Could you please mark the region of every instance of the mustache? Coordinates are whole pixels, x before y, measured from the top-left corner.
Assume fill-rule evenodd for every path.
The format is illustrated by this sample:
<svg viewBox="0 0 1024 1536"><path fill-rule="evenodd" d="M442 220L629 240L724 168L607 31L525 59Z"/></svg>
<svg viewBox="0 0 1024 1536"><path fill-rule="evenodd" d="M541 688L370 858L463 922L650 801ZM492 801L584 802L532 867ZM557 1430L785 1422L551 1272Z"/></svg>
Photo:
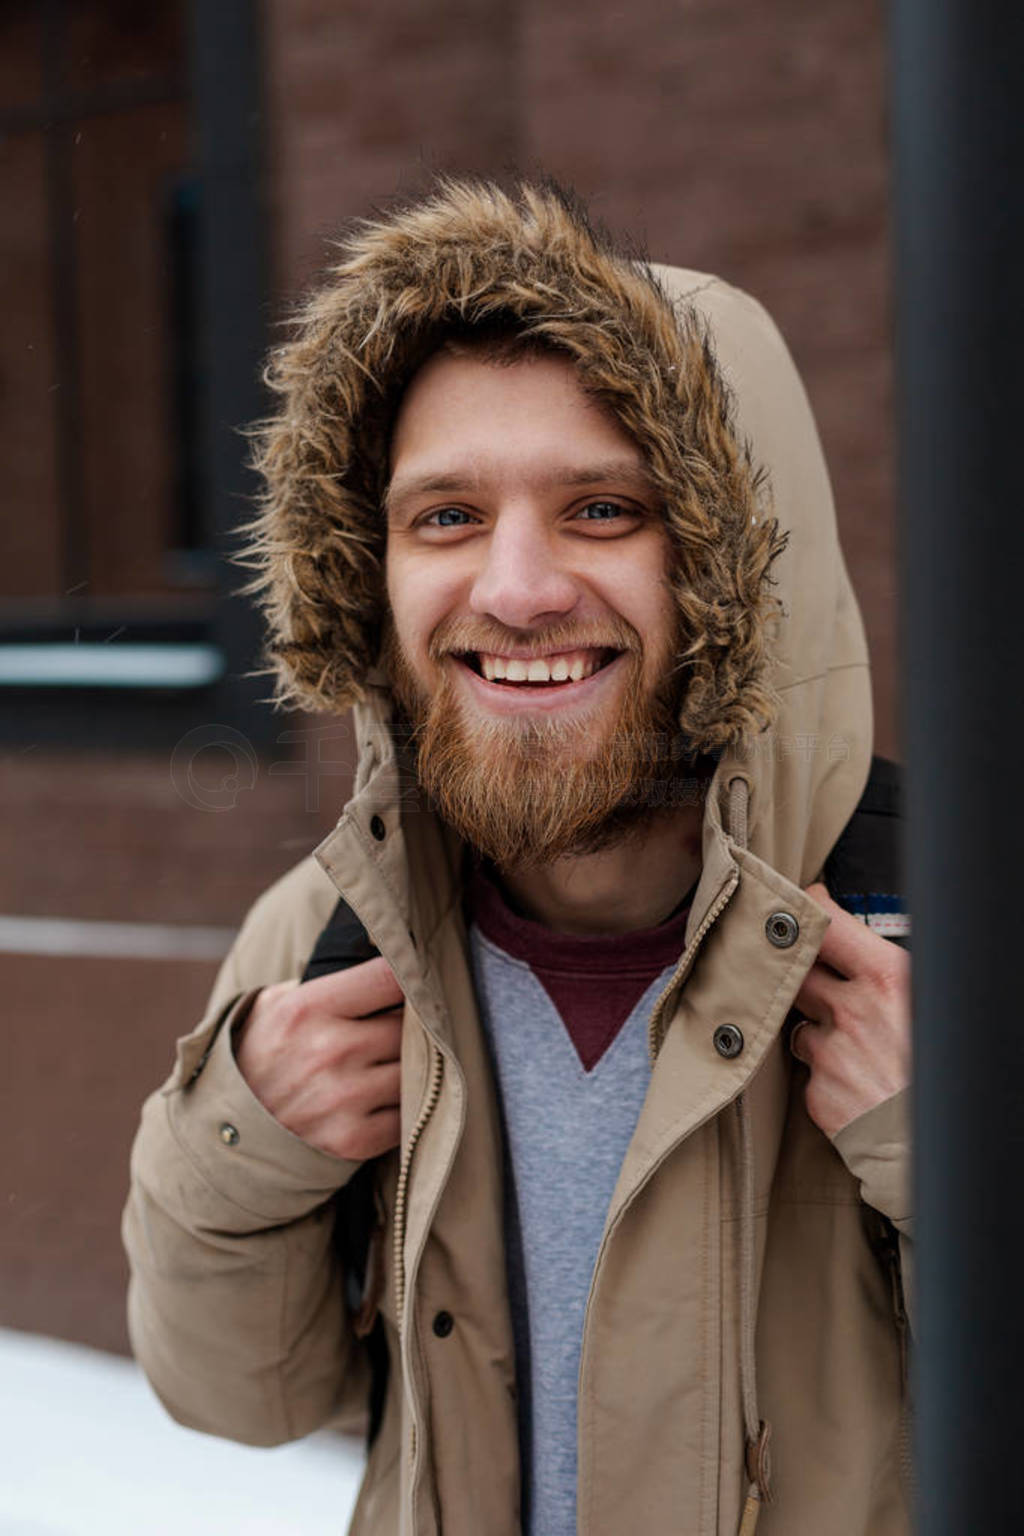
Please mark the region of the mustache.
<svg viewBox="0 0 1024 1536"><path fill-rule="evenodd" d="M428 643L428 655L435 663L450 654L477 652L500 654L512 651L528 657L541 656L579 649L602 649L641 654L644 648L639 634L624 618L612 617L597 624L568 620L541 630L509 628L494 620L469 616L443 620L432 633Z"/></svg>

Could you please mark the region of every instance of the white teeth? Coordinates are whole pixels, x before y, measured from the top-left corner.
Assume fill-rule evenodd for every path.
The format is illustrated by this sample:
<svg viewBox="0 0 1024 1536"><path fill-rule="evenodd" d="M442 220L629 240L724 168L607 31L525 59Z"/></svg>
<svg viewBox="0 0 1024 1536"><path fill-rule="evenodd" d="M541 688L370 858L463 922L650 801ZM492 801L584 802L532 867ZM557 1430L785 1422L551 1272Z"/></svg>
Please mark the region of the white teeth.
<svg viewBox="0 0 1024 1536"><path fill-rule="evenodd" d="M505 681L511 683L530 683L534 684L577 682L591 676L600 668L600 652L591 650L581 652L562 654L553 659L538 656L530 659L504 657L493 653L477 652L481 675L488 681Z"/></svg>

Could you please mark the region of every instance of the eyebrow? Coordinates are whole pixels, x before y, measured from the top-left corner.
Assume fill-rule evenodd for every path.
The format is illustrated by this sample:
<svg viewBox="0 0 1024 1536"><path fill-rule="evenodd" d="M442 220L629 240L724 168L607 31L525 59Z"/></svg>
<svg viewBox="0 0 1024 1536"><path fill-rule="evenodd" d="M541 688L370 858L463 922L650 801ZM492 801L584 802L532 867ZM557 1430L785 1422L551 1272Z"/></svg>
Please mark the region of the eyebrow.
<svg viewBox="0 0 1024 1536"><path fill-rule="evenodd" d="M535 483L543 490L565 487L581 487L589 485L603 485L650 492L653 488L649 475L642 468L628 461L610 460L586 465L556 466L537 477ZM406 502L422 495L454 494L477 489L484 477L470 469L452 472L416 475L392 481L384 495L384 511L391 516Z"/></svg>

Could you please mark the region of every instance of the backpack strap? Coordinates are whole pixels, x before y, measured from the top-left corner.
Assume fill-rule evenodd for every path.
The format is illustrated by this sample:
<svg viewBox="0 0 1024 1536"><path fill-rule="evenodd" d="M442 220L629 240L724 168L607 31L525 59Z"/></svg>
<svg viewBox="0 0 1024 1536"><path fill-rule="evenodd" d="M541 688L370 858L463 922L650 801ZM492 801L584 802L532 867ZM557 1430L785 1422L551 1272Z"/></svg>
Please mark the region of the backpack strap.
<svg viewBox="0 0 1024 1536"><path fill-rule="evenodd" d="M877 756L873 757L868 781L860 801L826 861L823 874L824 881L834 900L877 932L909 949L910 919L903 878L903 798L902 769L898 764Z"/></svg>
<svg viewBox="0 0 1024 1536"><path fill-rule="evenodd" d="M364 1337L371 1369L368 1445L372 1445L381 1426L390 1366L383 1321L369 1293L375 1283L370 1252L382 1221L377 1199L376 1159L369 1159L360 1166L350 1180L332 1199L335 1211L334 1244L342 1262L345 1279L345 1302L357 1332ZM356 915L343 899L339 899L311 954L301 977L303 982L350 968L377 956L379 952Z"/></svg>
<svg viewBox="0 0 1024 1536"><path fill-rule="evenodd" d="M904 801L901 766L877 755L872 761L868 782L858 805L825 863L823 879L834 900L877 932L906 950L910 948L910 917L903 878ZM893 1311L900 1340L902 1389L906 1394L908 1377L907 1356L909 1334L900 1263L899 1237L895 1227L884 1215L864 1205L863 1212L868 1239L891 1284Z"/></svg>

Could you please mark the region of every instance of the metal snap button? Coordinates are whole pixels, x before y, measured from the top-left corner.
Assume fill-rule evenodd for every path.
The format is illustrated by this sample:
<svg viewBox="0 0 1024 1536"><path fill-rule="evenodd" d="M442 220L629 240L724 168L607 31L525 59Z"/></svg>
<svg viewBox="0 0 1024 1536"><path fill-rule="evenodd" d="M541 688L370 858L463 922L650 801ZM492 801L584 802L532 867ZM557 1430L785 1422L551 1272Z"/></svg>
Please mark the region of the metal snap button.
<svg viewBox="0 0 1024 1536"><path fill-rule="evenodd" d="M383 820L380 816L375 814L371 819L369 825L371 833L375 840L381 841L385 838L386 832L385 824Z"/></svg>
<svg viewBox="0 0 1024 1536"><path fill-rule="evenodd" d="M732 1023L720 1025L716 1028L713 1035L713 1043L717 1052L725 1059L733 1059L741 1053L744 1047L744 1037L741 1030Z"/></svg>
<svg viewBox="0 0 1024 1536"><path fill-rule="evenodd" d="M240 1141L240 1135L236 1127L226 1122L220 1126L219 1132L220 1138L225 1145L230 1146L234 1146Z"/></svg>
<svg viewBox="0 0 1024 1536"><path fill-rule="evenodd" d="M782 949L791 947L796 941L799 935L799 924L791 913L784 911L776 911L769 916L765 924L765 932L770 943L775 947Z"/></svg>
<svg viewBox="0 0 1024 1536"><path fill-rule="evenodd" d="M434 1334L439 1338L447 1338L454 1329L454 1320L450 1312L441 1309L434 1317L432 1326Z"/></svg>

